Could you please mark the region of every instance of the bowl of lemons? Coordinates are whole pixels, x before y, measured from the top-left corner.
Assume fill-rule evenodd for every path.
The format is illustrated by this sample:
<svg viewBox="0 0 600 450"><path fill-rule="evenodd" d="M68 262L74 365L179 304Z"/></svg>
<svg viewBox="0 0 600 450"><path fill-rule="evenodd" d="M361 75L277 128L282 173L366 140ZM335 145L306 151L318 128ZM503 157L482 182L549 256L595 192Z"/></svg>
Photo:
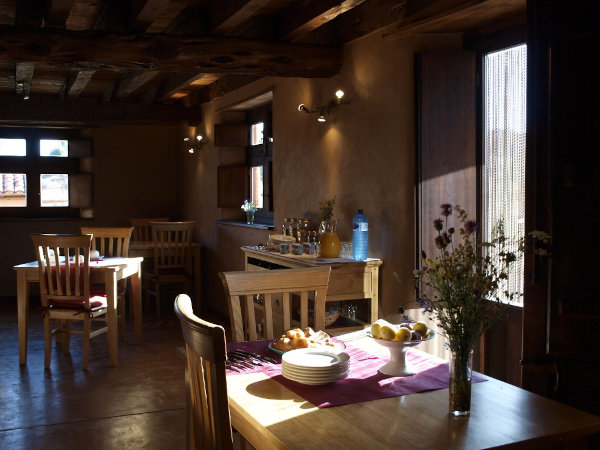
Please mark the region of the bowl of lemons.
<svg viewBox="0 0 600 450"><path fill-rule="evenodd" d="M406 352L408 348L415 347L435 337L435 332L429 328L423 321L407 323L393 324L383 319L379 319L369 328L365 329L365 334L371 338L381 346L388 348L390 355L390 360L379 369L382 374L393 376L410 376L417 373L416 369L406 358Z"/></svg>

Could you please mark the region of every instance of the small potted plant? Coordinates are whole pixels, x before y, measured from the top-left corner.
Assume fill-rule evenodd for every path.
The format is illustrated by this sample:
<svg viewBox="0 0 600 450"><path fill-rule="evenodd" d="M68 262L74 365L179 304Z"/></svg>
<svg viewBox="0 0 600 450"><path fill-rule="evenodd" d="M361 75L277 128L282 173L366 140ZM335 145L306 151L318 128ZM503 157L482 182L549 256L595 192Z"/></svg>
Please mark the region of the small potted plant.
<svg viewBox="0 0 600 450"><path fill-rule="evenodd" d="M254 215L257 208L256 207L253 202L249 202L248 200L244 200L244 202L241 207L241 208L246 214L246 223L249 224L253 224L254 222Z"/></svg>

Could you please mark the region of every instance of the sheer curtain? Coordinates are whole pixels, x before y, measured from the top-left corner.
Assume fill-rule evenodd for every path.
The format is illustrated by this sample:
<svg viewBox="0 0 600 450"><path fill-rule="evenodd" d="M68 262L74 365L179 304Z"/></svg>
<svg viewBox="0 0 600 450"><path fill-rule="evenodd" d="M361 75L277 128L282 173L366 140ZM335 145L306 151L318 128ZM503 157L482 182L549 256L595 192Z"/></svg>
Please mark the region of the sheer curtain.
<svg viewBox="0 0 600 450"><path fill-rule="evenodd" d="M526 95L527 49L525 44L486 54L484 58L484 194L485 208L484 239L489 240L495 227L502 226L513 250L516 251L517 241L524 235L525 201L525 161L526 139ZM518 259L512 266L508 279L498 291L523 292L523 256L517 253ZM514 297L512 303L522 304L522 297ZM506 300L506 295L500 295Z"/></svg>

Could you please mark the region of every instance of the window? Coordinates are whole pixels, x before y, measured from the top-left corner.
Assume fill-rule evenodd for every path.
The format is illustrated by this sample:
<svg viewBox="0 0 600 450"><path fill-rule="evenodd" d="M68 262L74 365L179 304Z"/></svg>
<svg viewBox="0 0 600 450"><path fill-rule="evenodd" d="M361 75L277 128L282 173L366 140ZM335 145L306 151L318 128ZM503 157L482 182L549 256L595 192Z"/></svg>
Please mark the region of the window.
<svg viewBox="0 0 600 450"><path fill-rule="evenodd" d="M247 118L249 125L249 145L247 151L247 163L249 167L249 185L250 199L256 206L255 220L259 223L273 224L272 181L272 172L273 140L271 136L271 110L270 105L248 111Z"/></svg>
<svg viewBox="0 0 600 450"><path fill-rule="evenodd" d="M525 162L526 140L526 109L527 49L526 45L521 45L485 54L483 60L483 166L484 240L490 239L491 232L497 225L501 225L519 260L512 264L508 279L498 291L523 292L524 262L522 253L516 251L517 241L524 236L525 218ZM517 303L522 305L520 296Z"/></svg>
<svg viewBox="0 0 600 450"><path fill-rule="evenodd" d="M75 132L63 130L29 129L22 128L0 128L0 162L2 168L0 172L0 217L42 217L46 218L61 217L78 217L80 207L91 207L91 174L80 174L80 156L91 156L91 147L87 141L78 140Z"/></svg>

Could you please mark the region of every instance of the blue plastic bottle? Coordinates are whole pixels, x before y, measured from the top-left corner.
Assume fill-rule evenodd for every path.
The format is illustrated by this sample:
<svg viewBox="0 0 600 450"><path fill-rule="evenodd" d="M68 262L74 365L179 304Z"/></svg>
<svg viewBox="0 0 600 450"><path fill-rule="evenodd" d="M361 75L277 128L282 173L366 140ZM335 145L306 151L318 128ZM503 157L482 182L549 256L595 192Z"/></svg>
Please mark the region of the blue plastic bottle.
<svg viewBox="0 0 600 450"><path fill-rule="evenodd" d="M368 255L368 220L362 209L359 209L357 214L353 218L353 222L352 226L353 232L353 259L363 261L367 259Z"/></svg>

